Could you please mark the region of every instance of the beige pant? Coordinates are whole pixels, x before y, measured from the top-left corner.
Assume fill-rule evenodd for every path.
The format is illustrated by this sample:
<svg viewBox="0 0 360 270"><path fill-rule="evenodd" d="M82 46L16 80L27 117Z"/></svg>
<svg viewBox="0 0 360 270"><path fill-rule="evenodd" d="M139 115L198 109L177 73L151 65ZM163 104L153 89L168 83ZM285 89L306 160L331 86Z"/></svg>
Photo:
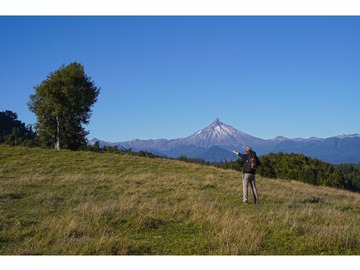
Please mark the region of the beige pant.
<svg viewBox="0 0 360 270"><path fill-rule="evenodd" d="M249 183L250 183L254 199L254 203L257 204L258 202L258 194L256 186L255 178L255 174L244 173L243 176L243 203L248 203L248 187Z"/></svg>

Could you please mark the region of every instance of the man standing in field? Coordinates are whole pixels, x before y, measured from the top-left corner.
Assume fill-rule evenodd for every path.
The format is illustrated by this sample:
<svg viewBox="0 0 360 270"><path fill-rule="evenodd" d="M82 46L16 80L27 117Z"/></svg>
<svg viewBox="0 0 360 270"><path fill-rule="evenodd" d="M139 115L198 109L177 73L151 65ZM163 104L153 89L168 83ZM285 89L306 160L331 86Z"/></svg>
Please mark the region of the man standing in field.
<svg viewBox="0 0 360 270"><path fill-rule="evenodd" d="M261 164L260 163L256 155L256 152L252 151L251 147L247 146L245 150L246 150L246 154L242 154L234 150L233 149L233 153L240 157L243 161L245 161L243 169L242 183L243 185L243 202L244 204L248 204L248 187L249 183L250 183L253 194L254 199L254 203L257 204L258 202L258 194L256 186L255 178L256 172L256 167Z"/></svg>

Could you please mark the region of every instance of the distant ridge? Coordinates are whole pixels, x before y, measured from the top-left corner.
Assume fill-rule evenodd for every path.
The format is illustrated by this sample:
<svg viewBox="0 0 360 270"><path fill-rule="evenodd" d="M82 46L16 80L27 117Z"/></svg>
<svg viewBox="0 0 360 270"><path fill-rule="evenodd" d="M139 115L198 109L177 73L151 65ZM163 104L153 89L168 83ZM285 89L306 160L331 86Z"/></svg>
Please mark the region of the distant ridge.
<svg viewBox="0 0 360 270"><path fill-rule="evenodd" d="M202 159L206 161L217 162L227 160L235 160L238 158L230 152L234 149L243 151L248 144L260 155L279 152L303 154L315 158L331 163L337 164L344 163L360 163L360 134L342 135L323 139L314 137L306 139L300 138L290 139L282 136L278 136L273 139L267 140L255 137L238 130L231 126L220 121L217 117L210 125L200 130L185 138L173 139L169 140L165 139L139 140L139 139L123 142L108 142L95 138L89 141L89 145L93 145L98 140L100 147L107 146L116 146L120 149L131 149L135 151L143 150L156 154L174 158L185 156L192 158Z"/></svg>

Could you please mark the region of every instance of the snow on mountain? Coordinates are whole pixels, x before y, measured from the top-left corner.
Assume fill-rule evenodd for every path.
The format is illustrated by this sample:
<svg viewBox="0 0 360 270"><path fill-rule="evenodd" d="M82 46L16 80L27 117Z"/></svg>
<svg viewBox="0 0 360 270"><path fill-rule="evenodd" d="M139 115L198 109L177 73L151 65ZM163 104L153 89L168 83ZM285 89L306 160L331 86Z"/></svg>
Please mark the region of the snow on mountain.
<svg viewBox="0 0 360 270"><path fill-rule="evenodd" d="M111 143L123 148L131 148L135 150L151 150L155 149L158 151L168 151L177 148L184 148L184 146L193 146L203 148L209 148L213 146L219 146L229 150L234 147L244 149L248 145L263 145L266 141L249 135L237 130L231 126L223 123L218 119L217 117L213 123L201 130L185 138L173 139L169 140L165 139L149 140L140 140L138 139L125 142Z"/></svg>
<svg viewBox="0 0 360 270"><path fill-rule="evenodd" d="M336 138L342 139L347 138L360 138L360 134L353 134L347 135L343 134L343 135L336 136Z"/></svg>
<svg viewBox="0 0 360 270"><path fill-rule="evenodd" d="M299 142L310 141L321 141L325 139L315 137L311 137L306 139L302 138L298 138L290 139L290 140Z"/></svg>
<svg viewBox="0 0 360 270"><path fill-rule="evenodd" d="M289 138L282 136L279 136L275 137L272 141L276 142L291 141L296 141L300 142L305 141L319 141L324 140L324 139L316 137L304 138Z"/></svg>
<svg viewBox="0 0 360 270"><path fill-rule="evenodd" d="M242 132L237 130L231 126L223 123L217 117L214 122L210 125L188 137L183 140L182 143L188 145L194 145L200 147L208 148L212 146L236 147L245 148L249 144L254 145L258 145L263 143L266 141L261 139L254 137Z"/></svg>
<svg viewBox="0 0 360 270"><path fill-rule="evenodd" d="M277 142L289 140L288 138L282 136L278 136L274 138L273 141L279 141Z"/></svg>
<svg viewBox="0 0 360 270"><path fill-rule="evenodd" d="M234 149L244 153L245 147L249 145L260 155L279 152L290 153L299 153L333 163L353 163L360 162L360 134L342 135L325 139L313 137L307 139L299 138L291 139L281 136L279 136L271 140L266 140L254 137L238 130L229 125L223 123L217 118L210 125L185 138L174 139L138 140L140 139L124 142L108 142L99 140L95 138L87 142L91 145L98 141L101 148L104 146L117 146L118 149L127 149L131 148L134 151L144 150L159 155L163 155L168 157L177 158L184 155L190 158L196 158L208 161L219 161L236 159L237 157L230 152Z"/></svg>

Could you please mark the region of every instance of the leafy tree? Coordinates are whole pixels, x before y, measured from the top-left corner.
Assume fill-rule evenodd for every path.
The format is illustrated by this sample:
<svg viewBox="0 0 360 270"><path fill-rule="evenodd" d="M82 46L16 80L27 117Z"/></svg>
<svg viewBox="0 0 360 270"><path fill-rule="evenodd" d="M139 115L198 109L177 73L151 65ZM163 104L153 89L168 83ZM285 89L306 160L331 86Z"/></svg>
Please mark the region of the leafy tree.
<svg viewBox="0 0 360 270"><path fill-rule="evenodd" d="M7 110L0 113L0 143L4 142L10 145L18 145L22 144L27 143L35 138L36 134L32 129L31 125L24 126L26 124L17 119L17 114L11 111Z"/></svg>
<svg viewBox="0 0 360 270"><path fill-rule="evenodd" d="M272 178L276 178L276 173L273 167L273 163L271 159L267 156L262 156L261 158L260 156L261 165L258 170L263 174L261 175L266 175L266 177Z"/></svg>
<svg viewBox="0 0 360 270"><path fill-rule="evenodd" d="M359 165L349 164L334 165L304 156L303 154L295 154L293 153L289 154L279 153L275 154L271 153L260 158L262 164L258 171L260 175L271 178L292 179L315 185L322 185L345 189L360 192L360 172Z"/></svg>
<svg viewBox="0 0 360 270"><path fill-rule="evenodd" d="M353 191L360 192L360 164L346 164L334 165L321 161L317 159L313 159L302 154L297 154L293 153L289 154L280 153L272 153L259 157L261 164L257 171L261 176L270 178L287 179L296 180L315 185L321 185L344 189ZM237 161L220 164L222 168L241 170L242 167L238 159Z"/></svg>
<svg viewBox="0 0 360 270"><path fill-rule="evenodd" d="M94 150L95 152L99 152L100 148L99 145L99 141L96 141L94 145Z"/></svg>
<svg viewBox="0 0 360 270"><path fill-rule="evenodd" d="M66 149L77 150L83 148L86 144L86 135L89 133L83 129L83 124L88 124L91 114L91 108L96 101L100 91L91 80L84 72L84 67L78 63L74 62L66 66L62 66L54 72L50 73L44 81L39 85L34 87L36 93L30 96L30 100L27 105L30 111L36 114L37 118L37 122L35 128L42 144L48 147L54 147L57 149Z"/></svg>

